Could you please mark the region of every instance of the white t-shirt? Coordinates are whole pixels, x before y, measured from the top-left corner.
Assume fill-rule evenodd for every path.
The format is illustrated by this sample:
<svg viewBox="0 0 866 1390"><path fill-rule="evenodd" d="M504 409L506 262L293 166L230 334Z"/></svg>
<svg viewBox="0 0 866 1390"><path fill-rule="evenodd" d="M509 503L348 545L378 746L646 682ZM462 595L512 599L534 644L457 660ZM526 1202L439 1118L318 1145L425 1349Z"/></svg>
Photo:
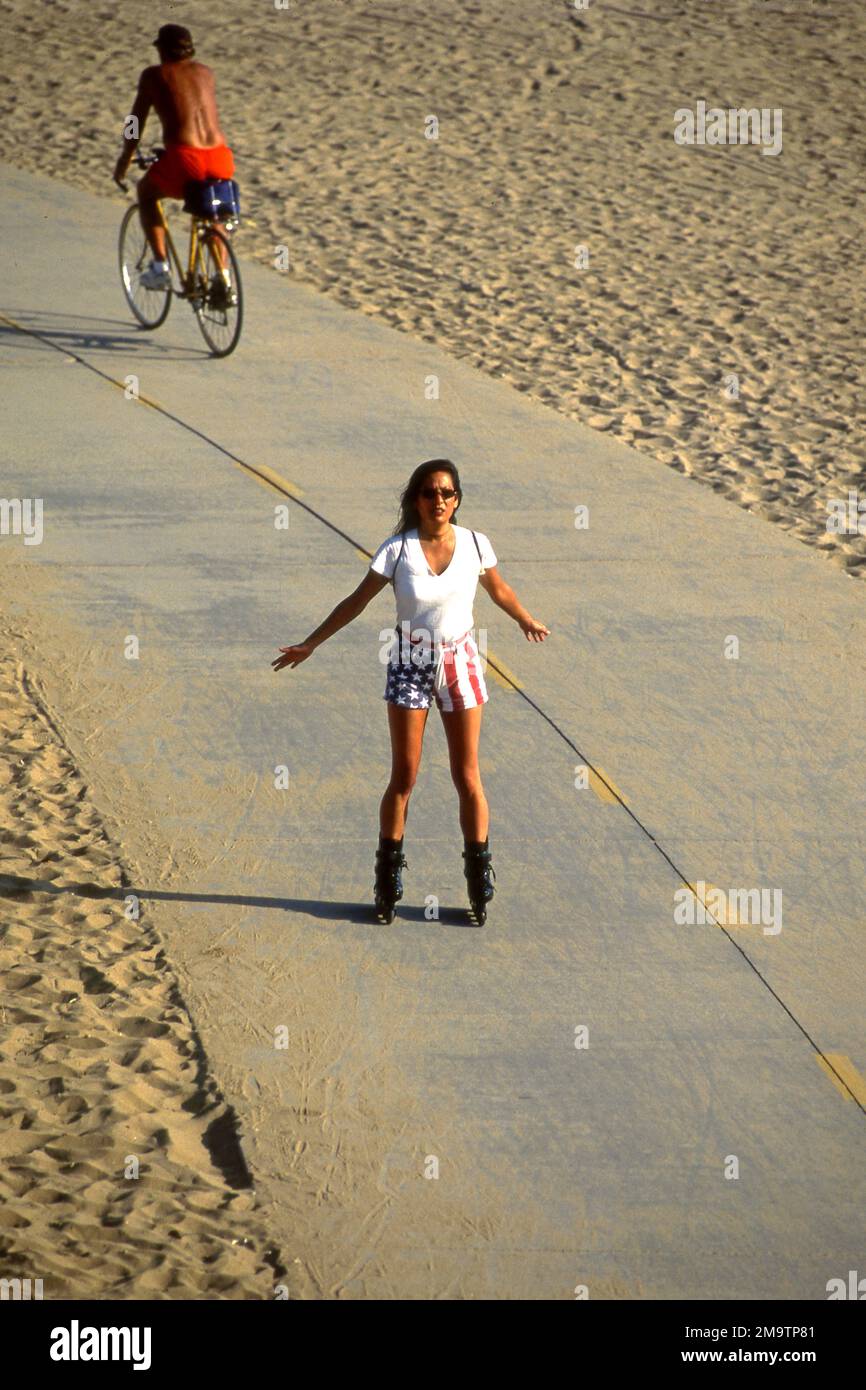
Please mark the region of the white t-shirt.
<svg viewBox="0 0 866 1390"><path fill-rule="evenodd" d="M432 571L422 548L417 527L405 532L405 545L396 571L395 592L397 607L397 628L402 633L421 634L422 644L455 641L474 627L473 604L479 575L497 564L497 558L486 534L476 531L481 560L470 529L452 523L455 539L454 553L446 570L438 576ZM381 544L369 565L371 569L389 579L393 577L404 537L398 533Z"/></svg>

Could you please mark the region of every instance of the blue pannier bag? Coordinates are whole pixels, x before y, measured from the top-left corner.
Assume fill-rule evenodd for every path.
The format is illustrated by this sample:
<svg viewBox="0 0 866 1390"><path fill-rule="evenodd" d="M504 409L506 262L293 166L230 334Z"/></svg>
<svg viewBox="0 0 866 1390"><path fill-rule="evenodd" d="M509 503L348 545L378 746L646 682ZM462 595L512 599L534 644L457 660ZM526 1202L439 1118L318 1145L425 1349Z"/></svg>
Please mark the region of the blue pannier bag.
<svg viewBox="0 0 866 1390"><path fill-rule="evenodd" d="M193 180L186 184L184 210L194 215L218 221L240 218L240 200L238 183L234 180Z"/></svg>

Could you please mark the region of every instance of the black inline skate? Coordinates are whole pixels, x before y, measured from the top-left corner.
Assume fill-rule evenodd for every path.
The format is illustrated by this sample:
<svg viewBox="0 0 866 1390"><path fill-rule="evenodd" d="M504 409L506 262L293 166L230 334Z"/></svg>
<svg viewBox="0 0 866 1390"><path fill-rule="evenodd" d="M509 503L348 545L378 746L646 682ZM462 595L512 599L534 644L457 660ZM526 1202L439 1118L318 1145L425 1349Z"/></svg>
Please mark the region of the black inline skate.
<svg viewBox="0 0 866 1390"><path fill-rule="evenodd" d="M402 852L403 838L397 841L380 836L379 847L376 852L374 897L377 916L384 924L393 922L395 905L403 896L401 869L408 866Z"/></svg>
<svg viewBox="0 0 866 1390"><path fill-rule="evenodd" d="M478 925L483 926L486 920L486 906L495 893L491 877L495 880L495 872L492 867L491 854L486 839L483 844L465 841L466 847L463 852L464 864L464 871L467 881L471 909Z"/></svg>

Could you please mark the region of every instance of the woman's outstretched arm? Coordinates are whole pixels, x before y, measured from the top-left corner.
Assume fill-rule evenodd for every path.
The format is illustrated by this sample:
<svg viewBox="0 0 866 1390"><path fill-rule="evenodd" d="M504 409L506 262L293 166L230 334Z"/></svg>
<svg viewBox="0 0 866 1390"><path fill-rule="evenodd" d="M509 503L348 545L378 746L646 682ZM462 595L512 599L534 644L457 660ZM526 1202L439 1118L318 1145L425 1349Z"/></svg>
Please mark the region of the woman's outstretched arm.
<svg viewBox="0 0 866 1390"><path fill-rule="evenodd" d="M542 622L534 619L520 603L513 589L503 580L496 567L490 567L479 578L479 582L498 606L518 623L529 641L543 641L550 631Z"/></svg>
<svg viewBox="0 0 866 1390"><path fill-rule="evenodd" d="M278 671L287 666L295 667L310 656L316 648L359 615L375 595L391 581L374 571L368 570L364 578L355 590L338 604L321 624L300 644L279 649L282 654L271 663L274 670Z"/></svg>

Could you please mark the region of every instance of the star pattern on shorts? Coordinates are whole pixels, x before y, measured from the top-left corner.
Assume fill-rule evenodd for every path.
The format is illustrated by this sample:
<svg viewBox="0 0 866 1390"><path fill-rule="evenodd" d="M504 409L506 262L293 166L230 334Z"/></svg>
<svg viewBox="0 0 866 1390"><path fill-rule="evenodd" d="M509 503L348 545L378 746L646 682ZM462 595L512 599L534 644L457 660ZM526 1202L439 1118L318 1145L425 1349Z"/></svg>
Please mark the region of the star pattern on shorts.
<svg viewBox="0 0 866 1390"><path fill-rule="evenodd" d="M389 664L386 684L385 699L404 708L427 708L430 704L430 698L434 683L435 667L416 666L412 662L399 665Z"/></svg>

